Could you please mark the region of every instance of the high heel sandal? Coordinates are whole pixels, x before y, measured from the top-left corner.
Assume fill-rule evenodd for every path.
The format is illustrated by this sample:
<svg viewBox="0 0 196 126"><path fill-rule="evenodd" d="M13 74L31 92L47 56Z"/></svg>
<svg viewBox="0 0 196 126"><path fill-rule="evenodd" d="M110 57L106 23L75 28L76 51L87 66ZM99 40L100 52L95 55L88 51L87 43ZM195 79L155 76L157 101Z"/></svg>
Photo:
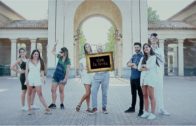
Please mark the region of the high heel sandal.
<svg viewBox="0 0 196 126"><path fill-rule="evenodd" d="M79 112L80 111L80 107L82 106L78 105L76 107L76 111Z"/></svg>
<svg viewBox="0 0 196 126"><path fill-rule="evenodd" d="M46 108L44 114L48 115L52 114L49 108Z"/></svg>
<svg viewBox="0 0 196 126"><path fill-rule="evenodd" d="M90 112L91 110L89 107L86 111L86 112Z"/></svg>

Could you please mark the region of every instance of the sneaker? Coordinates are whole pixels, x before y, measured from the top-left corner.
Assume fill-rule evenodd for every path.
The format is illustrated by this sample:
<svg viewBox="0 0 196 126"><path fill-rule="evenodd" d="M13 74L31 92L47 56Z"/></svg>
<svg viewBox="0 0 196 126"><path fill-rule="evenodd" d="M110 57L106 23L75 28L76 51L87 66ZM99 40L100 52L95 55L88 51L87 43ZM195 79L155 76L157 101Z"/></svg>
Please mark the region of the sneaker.
<svg viewBox="0 0 196 126"><path fill-rule="evenodd" d="M27 111L28 110L27 106L24 106L20 109L23 111Z"/></svg>
<svg viewBox="0 0 196 126"><path fill-rule="evenodd" d="M156 118L156 115L152 113L151 112L147 118L148 120L152 120Z"/></svg>
<svg viewBox="0 0 196 126"><path fill-rule="evenodd" d="M147 118L150 114L151 113L145 112L139 117L143 118Z"/></svg>
<svg viewBox="0 0 196 126"><path fill-rule="evenodd" d="M105 114L108 114L108 112L106 108L102 108L102 112Z"/></svg>
<svg viewBox="0 0 196 126"><path fill-rule="evenodd" d="M51 104L47 107L51 109L56 109L56 105L52 103L53 104Z"/></svg>
<svg viewBox="0 0 196 126"><path fill-rule="evenodd" d="M87 113L91 114L96 114L97 112L97 108L94 108Z"/></svg>
<svg viewBox="0 0 196 126"><path fill-rule="evenodd" d="M60 109L64 109L64 104L62 102L60 105Z"/></svg>
<svg viewBox="0 0 196 126"><path fill-rule="evenodd" d="M169 116L171 114L169 112L163 109L160 109L159 113L163 115Z"/></svg>
<svg viewBox="0 0 196 126"><path fill-rule="evenodd" d="M33 114L32 110L28 110L28 113L26 114L31 115Z"/></svg>
<svg viewBox="0 0 196 126"><path fill-rule="evenodd" d="M41 109L39 107L33 104L32 106L31 104L31 108L34 110L36 110Z"/></svg>
<svg viewBox="0 0 196 126"><path fill-rule="evenodd" d="M82 106L78 105L76 107L76 111L79 112L80 111L80 107Z"/></svg>
<svg viewBox="0 0 196 126"><path fill-rule="evenodd" d="M123 112L128 113L135 112L135 108L131 107L128 108L128 109Z"/></svg>
<svg viewBox="0 0 196 126"><path fill-rule="evenodd" d="M138 116L139 116L143 115L143 111L139 111Z"/></svg>

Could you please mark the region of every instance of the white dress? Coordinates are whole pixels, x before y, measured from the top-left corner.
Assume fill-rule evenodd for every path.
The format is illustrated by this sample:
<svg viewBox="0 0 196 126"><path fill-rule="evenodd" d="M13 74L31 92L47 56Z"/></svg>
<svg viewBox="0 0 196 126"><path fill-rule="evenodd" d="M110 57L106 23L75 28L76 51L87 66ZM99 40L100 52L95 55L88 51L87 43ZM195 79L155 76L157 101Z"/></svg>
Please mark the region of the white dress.
<svg viewBox="0 0 196 126"><path fill-rule="evenodd" d="M163 94L163 84L164 68L164 63L165 61L164 56L164 52L162 48L157 48L152 50L156 53L157 57L159 57L162 61L161 63L158 59L158 62L160 66L158 70L157 79L158 77L157 89L156 96L157 94L156 98L157 96L157 108L158 110L163 109L164 109Z"/></svg>
<svg viewBox="0 0 196 126"><path fill-rule="evenodd" d="M157 75L158 67L156 63L156 56L154 55L155 56L150 56L147 61L146 64L146 66L148 70L146 71L142 71L141 74L140 81L141 85L146 85L151 86L155 88L157 85L157 80L158 82ZM141 68L143 57L142 57L139 63L138 68L138 69L142 69Z"/></svg>
<svg viewBox="0 0 196 126"><path fill-rule="evenodd" d="M28 63L29 70L28 74L28 78L29 84L31 86L41 86L42 84L41 77L41 73L40 69L41 65L40 64L40 60L37 64L33 64L30 60Z"/></svg>
<svg viewBox="0 0 196 126"><path fill-rule="evenodd" d="M82 58L80 61L80 73L82 84L90 84L91 86L93 78L93 73L88 73L87 70L86 58Z"/></svg>

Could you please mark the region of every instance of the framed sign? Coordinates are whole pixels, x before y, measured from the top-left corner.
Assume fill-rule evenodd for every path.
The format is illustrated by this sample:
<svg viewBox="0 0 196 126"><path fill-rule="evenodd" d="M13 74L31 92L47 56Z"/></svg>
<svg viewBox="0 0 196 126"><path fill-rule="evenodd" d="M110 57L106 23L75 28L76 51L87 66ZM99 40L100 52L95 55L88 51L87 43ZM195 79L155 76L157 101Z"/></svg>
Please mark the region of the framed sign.
<svg viewBox="0 0 196 126"><path fill-rule="evenodd" d="M90 72L97 72L110 71L114 70L113 54L113 52L103 52L105 53L101 53L87 54L86 57L87 66L87 70L90 74Z"/></svg>

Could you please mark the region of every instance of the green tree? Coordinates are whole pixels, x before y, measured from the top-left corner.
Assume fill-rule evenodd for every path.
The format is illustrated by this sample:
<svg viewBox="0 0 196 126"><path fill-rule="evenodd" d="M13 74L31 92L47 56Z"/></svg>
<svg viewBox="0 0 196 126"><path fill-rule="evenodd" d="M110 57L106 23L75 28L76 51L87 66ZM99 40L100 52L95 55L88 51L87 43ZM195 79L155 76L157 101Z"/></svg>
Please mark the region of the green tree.
<svg viewBox="0 0 196 126"><path fill-rule="evenodd" d="M115 49L114 46L115 48L115 38L114 33L115 35L115 29L113 25L108 31L108 41L105 45L106 49L105 47L105 51L113 51L114 53Z"/></svg>
<svg viewBox="0 0 196 126"><path fill-rule="evenodd" d="M157 21L160 21L159 16L157 13L157 11L152 9L152 7L148 7L148 21L149 23L153 23Z"/></svg>
<svg viewBox="0 0 196 126"><path fill-rule="evenodd" d="M86 44L86 39L84 35L82 30L80 31L79 42L80 54L80 58L79 56L80 60L84 55L84 47L83 49L85 42Z"/></svg>

